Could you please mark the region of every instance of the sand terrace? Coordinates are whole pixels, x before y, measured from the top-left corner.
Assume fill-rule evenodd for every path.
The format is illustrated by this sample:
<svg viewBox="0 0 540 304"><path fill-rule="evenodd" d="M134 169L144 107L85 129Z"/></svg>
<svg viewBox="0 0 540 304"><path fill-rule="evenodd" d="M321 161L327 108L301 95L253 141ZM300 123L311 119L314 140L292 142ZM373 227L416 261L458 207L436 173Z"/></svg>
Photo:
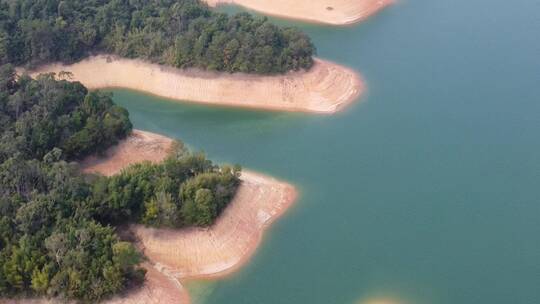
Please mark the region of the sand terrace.
<svg viewBox="0 0 540 304"><path fill-rule="evenodd" d="M240 177L242 182L235 197L213 226L208 228L168 229L147 228L141 225L132 225L126 229L137 239L136 245L148 257L148 261L142 265L147 271L146 281L142 287L127 291L104 302L108 304L186 304L191 302L188 292L181 283L189 279L218 278L236 271L252 257L263 238L264 231L290 208L297 197L296 189L291 185L268 176L245 170ZM171 149L172 139L153 133L135 130L132 135L107 151L102 158L91 157L83 161L81 165L85 172L98 173L109 176L117 173L130 164L146 160L158 162L164 159ZM0 299L1 304L51 304L61 302L53 299L35 299L5 300Z"/></svg>
<svg viewBox="0 0 540 304"><path fill-rule="evenodd" d="M144 265L148 271L147 280L144 286L125 295L117 297L108 303L114 304L149 303L189 303L189 296L180 283L188 279L221 277L238 269L252 257L261 241L265 230L293 204L297 196L295 188L289 184L264 175L249 171L243 171L241 178L242 183L234 199L212 227L204 229L200 228L180 229L181 230L147 228L141 225L132 225L129 229L138 240L137 245L149 259L149 263ZM82 162L83 171L110 175L117 173L127 165L145 160L159 162L167 156L171 148L172 140L157 134L135 130L132 135L107 151L103 157L99 159L92 157Z"/></svg>
<svg viewBox="0 0 540 304"><path fill-rule="evenodd" d="M287 0L204 0L210 6L214 6L226 4L232 4L241 6L261 13L283 18L301 20L309 22L333 25L346 25L359 22L373 15L394 2L394 0L297 0L293 1Z"/></svg>
<svg viewBox="0 0 540 304"><path fill-rule="evenodd" d="M226 106L242 107L281 111L289 111L331 114L337 112L358 99L364 90L365 86L359 74L343 66L317 58L313 67L308 71L290 72L284 75L268 76L207 72L196 70L183 70L133 59L127 59L104 55L90 57L72 65L52 64L43 66L33 71L28 71L32 77L42 73L54 72L58 74L63 71L72 73L69 79L79 81L90 89L117 88L127 88L175 100Z"/></svg>

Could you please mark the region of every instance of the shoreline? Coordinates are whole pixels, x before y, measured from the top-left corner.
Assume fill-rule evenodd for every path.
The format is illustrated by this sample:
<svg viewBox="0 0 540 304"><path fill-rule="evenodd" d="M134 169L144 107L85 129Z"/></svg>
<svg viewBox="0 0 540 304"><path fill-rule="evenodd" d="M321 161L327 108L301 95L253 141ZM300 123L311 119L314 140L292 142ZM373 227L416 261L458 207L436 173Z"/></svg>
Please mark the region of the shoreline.
<svg viewBox="0 0 540 304"><path fill-rule="evenodd" d="M101 174L106 176L110 176L118 173L124 168L132 164L147 161L157 163L165 159L171 150L174 140L170 138L154 133L134 129L128 137L122 140L114 146L105 151L104 155L99 157L95 156L90 156L82 160L80 163L81 170L85 173L96 174Z"/></svg>
<svg viewBox="0 0 540 304"><path fill-rule="evenodd" d="M137 238L139 245L149 259L157 263L181 281L213 279L221 278L232 274L250 261L263 239L265 231L292 206L298 195L296 189L291 185L277 180L268 176L250 171L243 171L241 177L242 183L238 191L237 195L212 226L208 228L166 229L148 228L141 225L131 225L129 229Z"/></svg>
<svg viewBox="0 0 540 304"><path fill-rule="evenodd" d="M138 224L131 224L125 231L136 237L135 245L149 259L140 265L147 270L147 276L142 286L126 290L103 302L107 304L187 304L191 303L189 292L183 285L186 281L219 279L232 274L250 261L260 245L268 228L293 206L298 196L298 192L293 185L259 173L243 170L240 178L242 182L235 196L213 225L207 228L164 229L160 228L148 228ZM89 157L81 162L81 171L88 173L97 173L110 176L119 172L128 165L143 161L158 162L166 158L174 141L164 136L134 129L131 135L106 151L103 157ZM60 303L55 299L37 298L23 299L0 299L0 304L47 304Z"/></svg>
<svg viewBox="0 0 540 304"><path fill-rule="evenodd" d="M121 300L116 297L104 303L111 304L147 303L139 301L141 297L156 294L162 296L155 303L173 304L168 300L173 295L181 294L182 303L191 303L188 292L181 283L192 280L202 280L222 278L238 270L252 259L263 239L265 231L288 210L292 207L298 196L297 190L290 184L262 174L243 170L241 177L242 182L234 198L212 226L207 228L164 229L158 228L148 228L138 224L131 224L128 229L137 239L136 244L150 262L144 265L152 276L142 287L126 293L128 301ZM127 165L145 160L156 162L163 160L169 153L173 140L157 134L134 129L133 134L105 152L103 158L89 157L81 162L81 168L84 172L101 174L110 176L117 173ZM171 281L176 282L178 288L172 288Z"/></svg>
<svg viewBox="0 0 540 304"><path fill-rule="evenodd" d="M123 293L119 294L108 300L104 301L105 304L187 304L191 303L190 295L187 290L180 282L158 267L147 262L142 265L147 271L143 285L132 290L128 289Z"/></svg>
<svg viewBox="0 0 540 304"><path fill-rule="evenodd" d="M364 81L358 73L346 67L325 60L315 59L314 65L310 70L290 72L283 75L274 75L270 76L235 73L234 74L203 71L192 69L184 70L134 59L128 59L105 55L98 55L89 57L77 63L66 65L56 63L45 65L30 71L19 69L18 73L25 72L34 77L42 73L57 73L63 71L72 73L68 80L79 81L89 89L125 88L177 101L186 101L194 103L265 110L327 114L336 113L358 99L365 91Z"/></svg>
<svg viewBox="0 0 540 304"><path fill-rule="evenodd" d="M394 0L298 0L292 2L288 0L202 0L212 7L216 7L222 5L237 5L253 11L271 16L293 20L298 20L310 23L331 25L336 26L345 26L355 24L365 20L374 15L386 7L394 3Z"/></svg>
<svg viewBox="0 0 540 304"><path fill-rule="evenodd" d="M158 268L144 261L141 265L146 271L145 281L142 285L128 289L110 298L99 303L105 304L187 304L192 303L187 289L177 280L169 276ZM57 304L61 303L68 304L76 304L79 302L73 301L66 301L62 299L48 298L15 298L11 299L0 299L0 304Z"/></svg>

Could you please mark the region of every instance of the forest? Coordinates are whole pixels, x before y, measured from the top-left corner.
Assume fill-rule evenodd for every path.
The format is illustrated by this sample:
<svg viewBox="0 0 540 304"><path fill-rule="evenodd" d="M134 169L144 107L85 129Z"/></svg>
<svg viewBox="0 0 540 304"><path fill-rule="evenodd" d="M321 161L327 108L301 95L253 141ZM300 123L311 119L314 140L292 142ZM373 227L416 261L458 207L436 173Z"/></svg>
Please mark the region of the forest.
<svg viewBox="0 0 540 304"><path fill-rule="evenodd" d="M160 164L144 163L129 167L120 174L110 177L82 174L77 161L91 154L100 153L130 134L132 127L127 110L114 104L109 93L90 92L80 83L57 80L54 74L41 75L34 80L26 76L17 77L11 65L0 65L0 297L43 296L70 299L89 303L93 303L118 293L126 288L143 282L145 273L138 265L144 258L131 243L122 241L117 234L118 224L137 223L158 227L209 226L233 198L239 184L240 167L216 166L201 153L191 153L178 141L168 158Z"/></svg>
<svg viewBox="0 0 540 304"><path fill-rule="evenodd" d="M231 15L211 11L206 5L196 0L39 0L0 0L0 64L10 63L17 66L34 66L57 61L72 63L92 54L101 53L113 54L127 58L138 58L152 62L180 68L194 67L206 70L266 74L284 73L291 70L308 69L313 65L313 56L316 50L308 36L295 28L275 26L264 17L254 17L246 13Z"/></svg>

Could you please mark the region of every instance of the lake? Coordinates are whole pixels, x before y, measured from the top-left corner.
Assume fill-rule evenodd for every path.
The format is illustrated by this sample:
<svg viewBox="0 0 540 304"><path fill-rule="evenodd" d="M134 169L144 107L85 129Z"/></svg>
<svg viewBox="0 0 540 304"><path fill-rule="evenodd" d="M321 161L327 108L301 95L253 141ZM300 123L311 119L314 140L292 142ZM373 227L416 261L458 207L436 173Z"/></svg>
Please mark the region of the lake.
<svg viewBox="0 0 540 304"><path fill-rule="evenodd" d="M259 251L249 264L232 277L217 282L189 284L195 295L195 303L214 304L297 304L540 304L540 0L448 1L402 0L365 23L343 28L309 25L287 21L278 23L298 26L310 34L318 48L318 56L347 65L361 72L368 85L368 92L362 99L344 112L331 116L255 111L184 104L123 90L115 90L115 101L129 109L135 127L181 139L195 150L203 150L214 160L242 165L291 182L299 188L301 196L295 207L270 229Z"/></svg>

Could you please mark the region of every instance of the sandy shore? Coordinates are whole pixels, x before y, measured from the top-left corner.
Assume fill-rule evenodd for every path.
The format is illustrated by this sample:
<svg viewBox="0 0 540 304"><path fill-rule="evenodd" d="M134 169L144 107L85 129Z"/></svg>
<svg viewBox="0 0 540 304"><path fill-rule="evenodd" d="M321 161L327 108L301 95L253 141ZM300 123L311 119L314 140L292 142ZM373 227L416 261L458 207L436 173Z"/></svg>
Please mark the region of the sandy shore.
<svg viewBox="0 0 540 304"><path fill-rule="evenodd" d="M161 162L168 154L172 147L173 140L167 137L157 134L138 130L134 130L131 135L106 151L104 157L91 156L85 159L81 163L82 172L91 173L98 173L103 175L110 176L120 172L124 168L131 164L144 161Z"/></svg>
<svg viewBox="0 0 540 304"><path fill-rule="evenodd" d="M186 304L191 302L188 292L180 283L177 279L169 275L162 269L157 266L152 265L147 263L148 264L143 265L147 271L144 285L139 288L117 296L112 299L105 302L107 304Z"/></svg>
<svg viewBox="0 0 540 304"><path fill-rule="evenodd" d="M289 208L296 198L296 191L291 185L281 182L270 177L247 171L241 175L242 183L235 198L210 229L192 229L172 230L147 228L140 225L133 225L130 229L138 238L146 256L163 266L179 279L194 278L211 278L225 275L235 270L247 261L261 242L264 230L277 218Z"/></svg>
<svg viewBox="0 0 540 304"><path fill-rule="evenodd" d="M144 266L150 271L144 287L119 298L113 299L112 304L151 303L171 303L169 299L177 299L175 303L189 303L189 295L179 282L196 278L215 278L231 273L246 263L255 252L262 239L264 231L292 205L297 196L295 188L291 185L267 176L244 170L241 177L242 182L234 199L212 227L204 229L200 228L193 228L176 230L147 228L141 225L133 225L128 228L138 240L138 246L149 259L149 264ZM117 173L127 165L145 160L158 162L164 159L171 147L172 140L157 134L135 130L131 136L107 151L102 159L90 158L81 163L84 171L110 175ZM144 300L151 298L154 302Z"/></svg>
<svg viewBox="0 0 540 304"><path fill-rule="evenodd" d="M346 25L355 23L363 20L373 15L394 2L393 0L297 0L293 1L289 0L203 0L210 6L215 6L223 4L233 4L257 11L261 13L284 18L302 20L310 22L334 25Z"/></svg>
<svg viewBox="0 0 540 304"><path fill-rule="evenodd" d="M149 259L143 266L147 271L146 281L142 287L124 293L104 302L108 304L190 304L190 296L181 283L191 279L212 278L222 277L238 269L252 257L262 240L264 231L296 201L297 193L292 185L255 172L243 171L241 178L242 182L234 199L212 227L207 228L171 229L161 229L147 228L141 225L132 225L127 229L138 239L137 245ZM157 162L164 159L170 151L172 140L157 134L135 130L132 135L107 151L102 158L89 158L82 162L82 169L86 172L98 173L109 176L119 172L127 165L146 160ZM0 300L0 304L52 304L60 301L42 299Z"/></svg>
<svg viewBox="0 0 540 304"><path fill-rule="evenodd" d="M270 76L205 72L196 70L182 70L132 59L127 59L104 55L100 55L88 58L78 63L70 65L53 64L43 66L29 73L34 76L40 73L67 71L73 74L70 79L79 81L90 89L111 88L125 88L144 92L171 99L226 106L244 107L269 110L326 113L334 113L359 98L365 87L361 78L355 71L328 61L317 59L315 65L308 71L291 72L284 75Z"/></svg>
<svg viewBox="0 0 540 304"><path fill-rule="evenodd" d="M208 276L218 276L229 272L242 264L245 259L249 258L260 242L265 228L288 209L297 196L293 186L264 175L249 171L243 171L241 178L242 183L234 199L212 227L203 229L195 228L176 230L147 228L141 225L131 225L130 230L138 238L140 247L151 260L167 269L180 279ZM128 165L146 160L158 162L166 157L173 141L166 137L148 132L135 130L132 135L107 151L103 158L89 157L80 164L84 172L97 173L109 176L115 174Z"/></svg>

